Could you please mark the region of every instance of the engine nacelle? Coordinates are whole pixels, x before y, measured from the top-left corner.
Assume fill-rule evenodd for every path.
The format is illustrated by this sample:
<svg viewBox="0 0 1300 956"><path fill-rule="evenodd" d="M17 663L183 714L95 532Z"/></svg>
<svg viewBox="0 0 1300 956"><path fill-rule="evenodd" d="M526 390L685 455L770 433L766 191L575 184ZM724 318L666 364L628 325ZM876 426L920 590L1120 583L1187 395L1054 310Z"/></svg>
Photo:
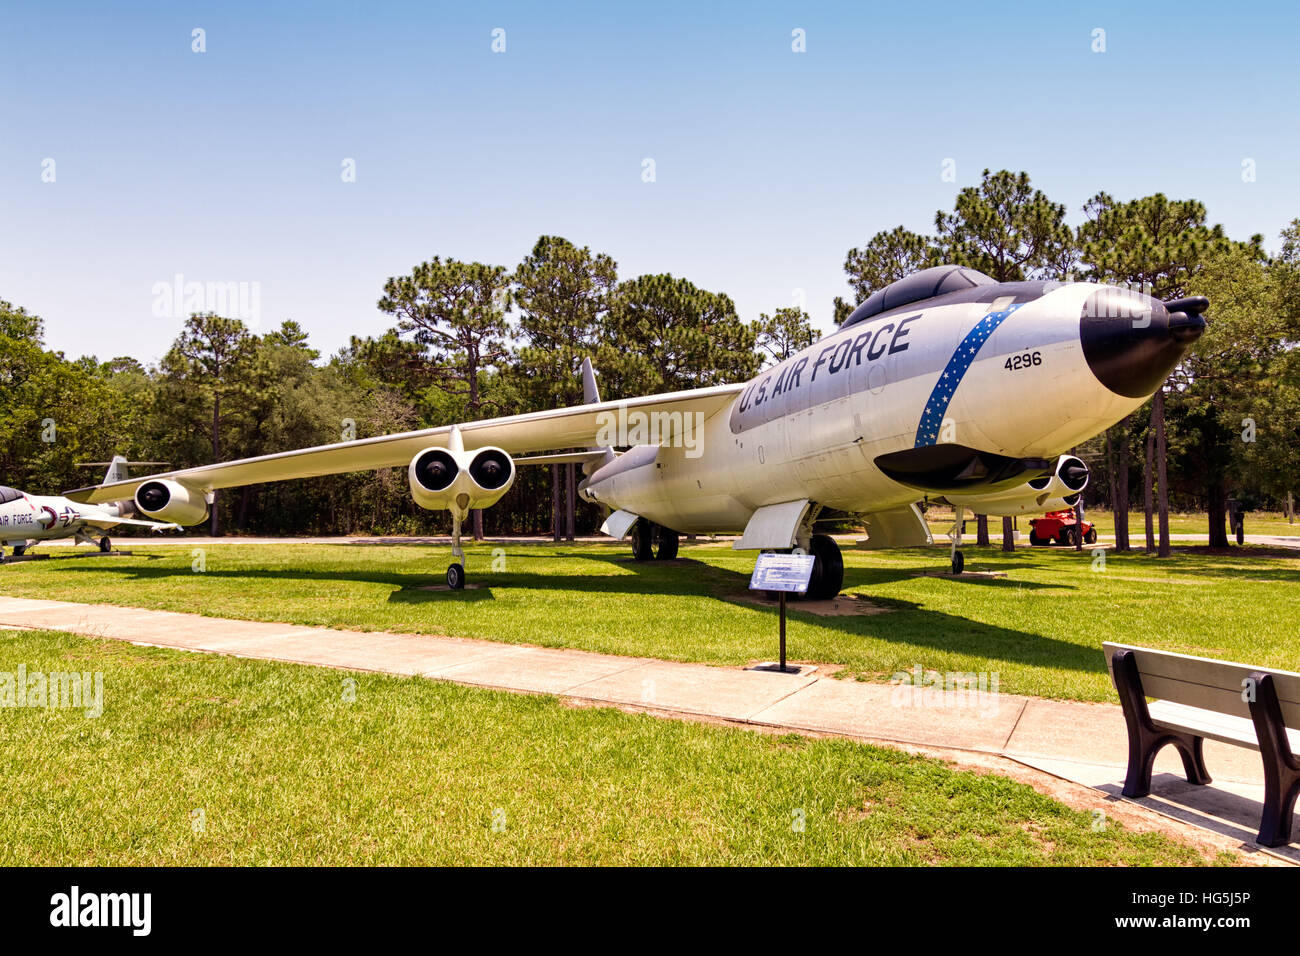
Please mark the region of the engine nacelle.
<svg viewBox="0 0 1300 956"><path fill-rule="evenodd" d="M413 499L420 507L431 510L447 510L463 520L472 509L485 508L497 502L512 486L516 473L513 461L503 449L489 447L468 451L451 448L434 447L423 450L413 457L408 468L408 480Z"/></svg>
<svg viewBox="0 0 1300 956"><path fill-rule="evenodd" d="M164 522L171 522L184 526L199 524L207 518L209 510L204 492L169 479L153 479L142 484L137 488L134 498L135 507L143 514L152 519Z"/></svg>
<svg viewBox="0 0 1300 956"><path fill-rule="evenodd" d="M1089 470L1087 464L1073 455L1062 455L1052 475L1034 479L1024 484L996 494L983 496L971 496L945 495L950 503L968 508L978 514L997 516L1013 516L1029 513L1036 514L1073 507L1089 480Z"/></svg>

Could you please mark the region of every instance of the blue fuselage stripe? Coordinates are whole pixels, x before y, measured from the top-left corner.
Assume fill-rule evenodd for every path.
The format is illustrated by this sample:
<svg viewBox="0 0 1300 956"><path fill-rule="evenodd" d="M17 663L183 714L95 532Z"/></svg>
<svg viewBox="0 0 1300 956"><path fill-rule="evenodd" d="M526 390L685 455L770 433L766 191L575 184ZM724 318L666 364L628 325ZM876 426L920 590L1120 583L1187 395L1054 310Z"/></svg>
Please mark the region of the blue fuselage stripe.
<svg viewBox="0 0 1300 956"><path fill-rule="evenodd" d="M940 375L923 411L916 433L915 447L923 447L937 444L943 421L953 396L980 349L1000 324L1019 307L1018 303L1000 311L986 314L967 334L954 352Z"/></svg>

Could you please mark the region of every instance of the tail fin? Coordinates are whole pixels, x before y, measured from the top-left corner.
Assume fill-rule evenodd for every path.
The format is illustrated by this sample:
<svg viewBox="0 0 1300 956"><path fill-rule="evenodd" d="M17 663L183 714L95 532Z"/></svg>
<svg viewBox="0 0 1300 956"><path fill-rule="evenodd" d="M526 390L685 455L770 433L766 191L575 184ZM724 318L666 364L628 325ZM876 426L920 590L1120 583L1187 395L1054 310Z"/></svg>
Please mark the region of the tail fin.
<svg viewBox="0 0 1300 956"><path fill-rule="evenodd" d="M583 404L592 404L601 402L595 378L595 372L589 357L583 360L581 369L584 397Z"/></svg>
<svg viewBox="0 0 1300 956"><path fill-rule="evenodd" d="M582 361L581 372L584 397L583 404L593 404L601 402L593 366L589 357ZM591 475L599 468L615 460L616 456L612 448L592 446L592 450L603 451L603 459L596 459L583 465L584 474Z"/></svg>
<svg viewBox="0 0 1300 956"><path fill-rule="evenodd" d="M125 481L129 477L128 472L128 462L125 456L113 456L104 479L101 484L109 484L121 481Z"/></svg>

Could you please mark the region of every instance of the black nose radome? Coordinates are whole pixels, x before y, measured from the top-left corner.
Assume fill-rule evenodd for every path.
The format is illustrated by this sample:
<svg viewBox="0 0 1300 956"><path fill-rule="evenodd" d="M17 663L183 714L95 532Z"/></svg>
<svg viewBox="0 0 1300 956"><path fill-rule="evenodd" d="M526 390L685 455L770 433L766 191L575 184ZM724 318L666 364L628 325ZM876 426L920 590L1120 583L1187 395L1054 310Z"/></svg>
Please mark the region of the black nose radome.
<svg viewBox="0 0 1300 956"><path fill-rule="evenodd" d="M1189 345L1203 333L1206 324L1200 313L1209 305L1203 297L1170 301L1169 306L1152 297L1116 287L1105 287L1092 294L1083 306L1080 322L1080 339L1085 358L1095 377L1112 392L1129 398L1143 398L1153 393L1175 367Z"/></svg>

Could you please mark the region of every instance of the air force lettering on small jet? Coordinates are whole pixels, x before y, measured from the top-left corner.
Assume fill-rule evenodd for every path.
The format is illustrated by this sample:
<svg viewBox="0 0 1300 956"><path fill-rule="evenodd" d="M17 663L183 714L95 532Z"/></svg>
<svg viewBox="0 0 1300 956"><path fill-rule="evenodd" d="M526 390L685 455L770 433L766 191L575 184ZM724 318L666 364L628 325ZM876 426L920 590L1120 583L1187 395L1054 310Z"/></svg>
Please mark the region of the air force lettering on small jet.
<svg viewBox="0 0 1300 956"><path fill-rule="evenodd" d="M1065 453L1135 411L1154 393L1205 327L1206 299L1196 297L1163 302L1118 286L1038 281L1000 283L974 270L951 265L922 270L872 293L833 333L747 382L602 402L589 360L582 364L584 405L383 436L188 469L68 492L75 502L132 501L150 519L190 524L202 519L214 489L375 468L406 467L412 496L421 507L450 511L453 537L449 585L462 588L466 577L459 528L470 509L490 506L509 490L519 465L581 464L580 495L611 510L601 530L616 538L630 537L637 560L675 558L681 533L734 533L737 550L805 550L816 558L808 596L833 597L843 584L843 564L837 542L816 528L827 508L865 514L869 548L907 547L934 543L918 505L924 498L956 507L950 557L954 571L962 568L961 520L966 510L1009 515L1071 506L1088 482L1087 465ZM660 428L632 429L633 421L659 422Z"/></svg>

